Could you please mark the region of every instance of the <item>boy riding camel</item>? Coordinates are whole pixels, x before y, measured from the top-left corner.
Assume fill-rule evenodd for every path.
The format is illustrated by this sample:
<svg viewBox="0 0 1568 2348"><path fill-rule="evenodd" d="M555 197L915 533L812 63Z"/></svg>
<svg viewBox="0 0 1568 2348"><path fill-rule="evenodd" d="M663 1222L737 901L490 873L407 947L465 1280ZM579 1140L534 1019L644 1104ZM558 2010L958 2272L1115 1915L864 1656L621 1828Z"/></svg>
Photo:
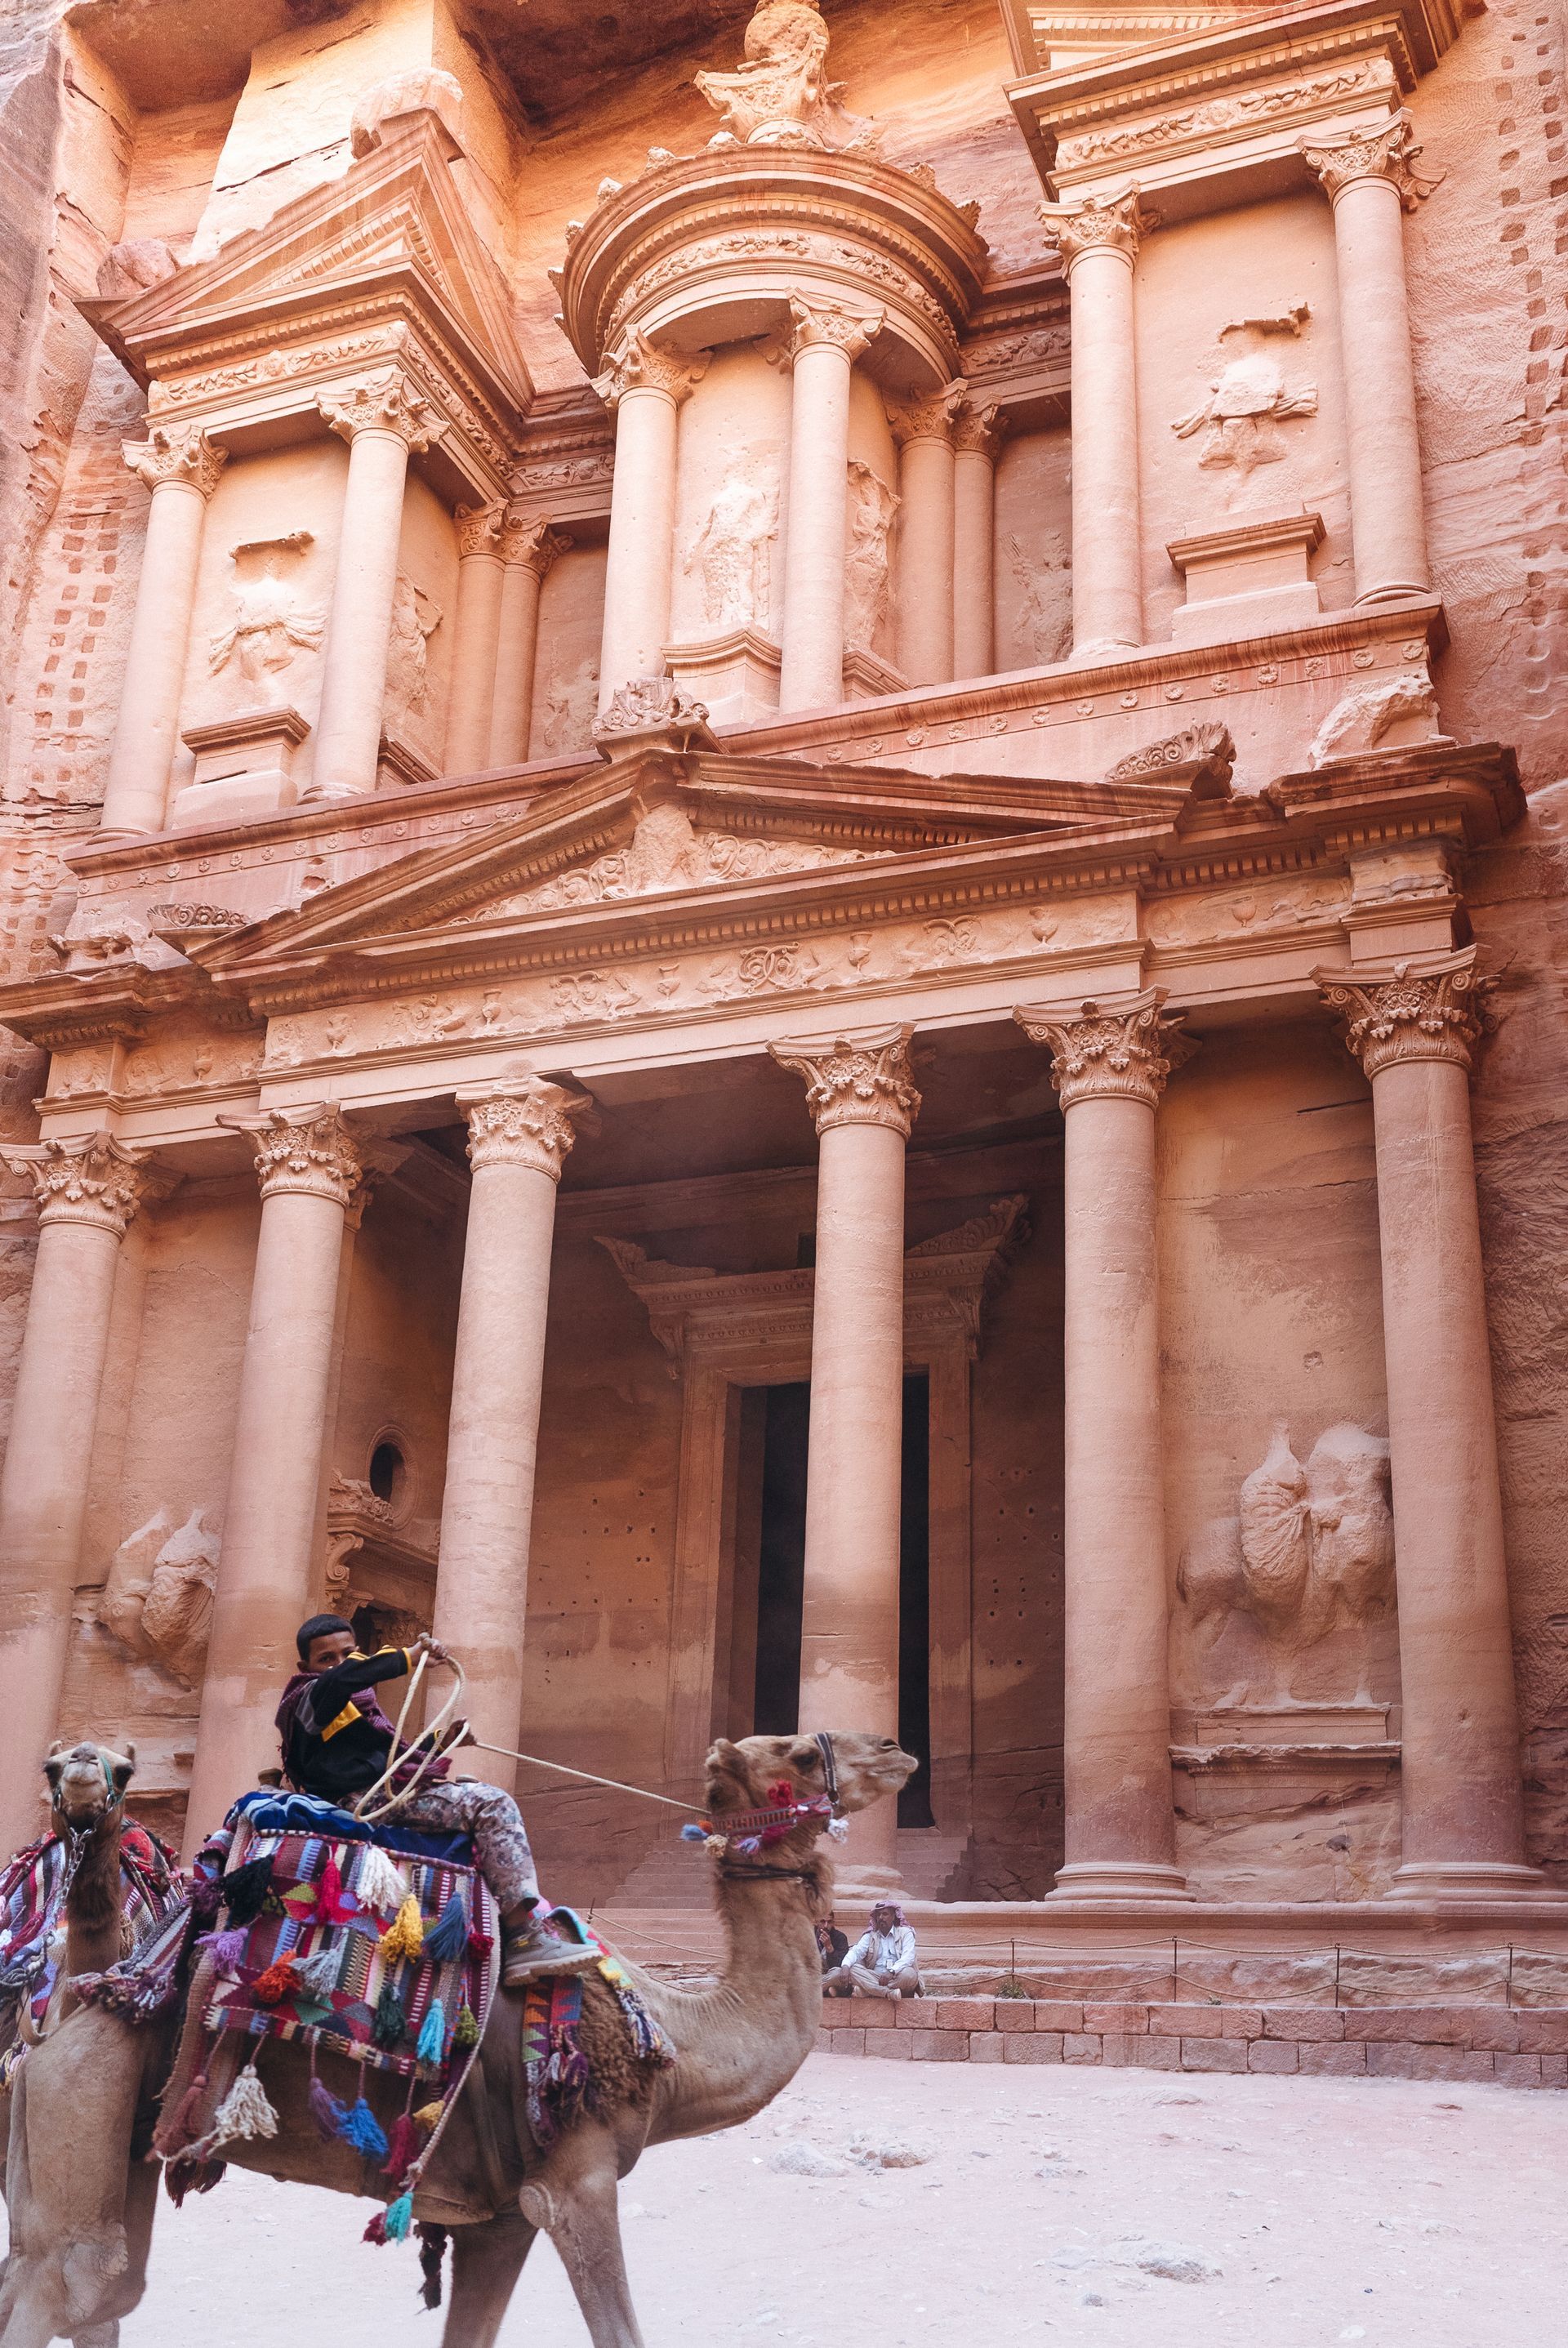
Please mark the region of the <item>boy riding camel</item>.
<svg viewBox="0 0 1568 2348"><path fill-rule="evenodd" d="M441 1644L425 1633L409 1648L361 1653L351 1624L335 1614L318 1614L304 1622L295 1635L300 1670L288 1680L276 1716L284 1779L295 1790L344 1808L382 1779L392 1757L395 1732L372 1691L377 1684L409 1672L421 1653L438 1663L449 1660ZM477 1862L498 1904L503 1933L502 1987L521 1988L535 1977L587 1970L598 1953L562 1941L544 1916L524 1822L511 1795L480 1780L449 1777L447 1757L431 1764L416 1791L397 1802L398 1825L472 1837ZM415 1765L393 1774L392 1792Z"/></svg>

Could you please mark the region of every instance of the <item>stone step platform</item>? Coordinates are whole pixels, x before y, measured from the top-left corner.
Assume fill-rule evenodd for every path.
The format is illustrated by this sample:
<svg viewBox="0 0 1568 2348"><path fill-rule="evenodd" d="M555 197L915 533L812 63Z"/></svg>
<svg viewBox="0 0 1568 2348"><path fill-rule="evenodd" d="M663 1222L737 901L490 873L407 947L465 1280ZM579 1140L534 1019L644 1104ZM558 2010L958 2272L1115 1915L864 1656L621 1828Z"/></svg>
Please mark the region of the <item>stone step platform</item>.
<svg viewBox="0 0 1568 2348"><path fill-rule="evenodd" d="M819 2049L833 2054L903 2060L1143 2067L1174 2072L1364 2076L1486 2083L1515 2087L1568 2089L1568 2007L1404 2006L1347 2008L1125 2003L970 1996L889 2002L873 1998L825 1999Z"/></svg>

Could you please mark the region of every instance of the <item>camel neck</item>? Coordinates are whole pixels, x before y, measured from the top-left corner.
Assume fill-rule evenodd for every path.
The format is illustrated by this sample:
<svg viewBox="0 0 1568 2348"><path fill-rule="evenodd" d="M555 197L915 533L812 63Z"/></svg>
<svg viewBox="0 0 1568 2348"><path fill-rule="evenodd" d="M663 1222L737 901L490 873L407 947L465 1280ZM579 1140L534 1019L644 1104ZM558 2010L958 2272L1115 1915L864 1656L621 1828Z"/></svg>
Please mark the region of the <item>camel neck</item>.
<svg viewBox="0 0 1568 2348"><path fill-rule="evenodd" d="M121 1814L118 1805L90 1831L69 1889L66 1907L67 1938L66 1970L67 1976L108 1970L120 1958L121 1896L120 1841Z"/></svg>

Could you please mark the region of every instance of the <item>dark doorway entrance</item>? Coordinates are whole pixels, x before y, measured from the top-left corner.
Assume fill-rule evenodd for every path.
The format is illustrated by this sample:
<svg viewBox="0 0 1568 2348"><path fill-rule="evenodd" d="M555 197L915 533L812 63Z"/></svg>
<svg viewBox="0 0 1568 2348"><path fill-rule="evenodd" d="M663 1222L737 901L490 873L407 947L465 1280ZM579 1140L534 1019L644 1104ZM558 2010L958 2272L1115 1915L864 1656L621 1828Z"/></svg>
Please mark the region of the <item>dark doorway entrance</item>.
<svg viewBox="0 0 1568 2348"><path fill-rule="evenodd" d="M798 1725L810 1401L810 1385L795 1384L769 1387L761 1420L761 1494L753 1720L758 1734L792 1735ZM900 1827L931 1827L929 1660L929 1380L924 1371L906 1375L903 1391L898 1738L906 1750L918 1756L919 1767L898 1798Z"/></svg>

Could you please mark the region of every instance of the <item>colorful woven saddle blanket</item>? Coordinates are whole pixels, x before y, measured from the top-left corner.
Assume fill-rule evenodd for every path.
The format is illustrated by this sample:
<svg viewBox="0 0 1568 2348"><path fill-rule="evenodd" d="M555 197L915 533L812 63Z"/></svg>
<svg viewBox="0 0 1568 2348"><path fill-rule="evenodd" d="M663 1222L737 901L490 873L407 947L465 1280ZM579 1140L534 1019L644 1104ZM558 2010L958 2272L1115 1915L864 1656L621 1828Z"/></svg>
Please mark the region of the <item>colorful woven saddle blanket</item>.
<svg viewBox="0 0 1568 2348"><path fill-rule="evenodd" d="M9 2027L25 1999L36 2023L43 2024L65 1951L62 1934L71 1872L68 1845L52 1834L16 1854L0 1873L0 2029ZM183 1887L174 1873L174 1853L149 1830L127 1818L122 1828L120 1859L122 1913L130 1941L140 1946L165 1918L183 1907Z"/></svg>

